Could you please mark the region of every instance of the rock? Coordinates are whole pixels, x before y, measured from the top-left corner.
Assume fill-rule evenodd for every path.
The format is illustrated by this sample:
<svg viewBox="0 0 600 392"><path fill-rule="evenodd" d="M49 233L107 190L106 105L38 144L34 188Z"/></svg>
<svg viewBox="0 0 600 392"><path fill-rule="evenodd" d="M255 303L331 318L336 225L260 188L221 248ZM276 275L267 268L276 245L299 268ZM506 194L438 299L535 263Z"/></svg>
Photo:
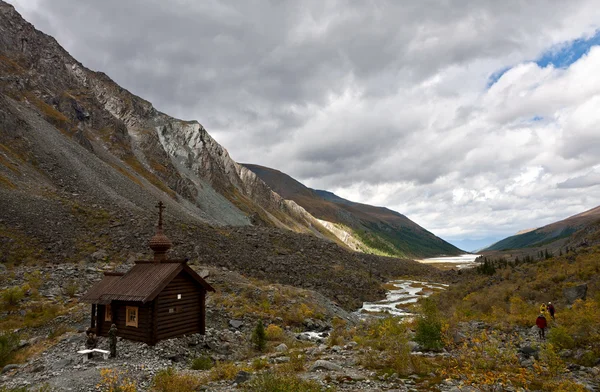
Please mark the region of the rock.
<svg viewBox="0 0 600 392"><path fill-rule="evenodd" d="M585 300L587 293L587 284L580 285L563 289L563 295L568 303L572 304L578 299Z"/></svg>
<svg viewBox="0 0 600 392"><path fill-rule="evenodd" d="M51 370L55 371L63 369L71 365L73 362L71 359L67 358L60 360L52 364Z"/></svg>
<svg viewBox="0 0 600 392"><path fill-rule="evenodd" d="M284 352L288 351L288 346L284 343L282 343L276 347L275 350L275 351L280 352Z"/></svg>
<svg viewBox="0 0 600 392"><path fill-rule="evenodd" d="M282 356L284 357L279 357L273 358L271 362L275 364L285 363L290 362L290 357L286 356Z"/></svg>
<svg viewBox="0 0 600 392"><path fill-rule="evenodd" d="M409 341L408 344L409 347L411 352L416 352L420 351L420 347L419 344L413 341Z"/></svg>
<svg viewBox="0 0 600 392"><path fill-rule="evenodd" d="M318 360L310 367L310 371L313 372L317 370L342 371L342 367L332 362L325 360Z"/></svg>
<svg viewBox="0 0 600 392"><path fill-rule="evenodd" d="M239 385L247 381L251 378L251 374L245 371L239 371L236 376L234 380L234 383Z"/></svg>
<svg viewBox="0 0 600 392"><path fill-rule="evenodd" d="M243 326L243 322L239 320L229 320L229 326L235 329L238 329L242 327Z"/></svg>
<svg viewBox="0 0 600 392"><path fill-rule="evenodd" d="M519 353L526 359L533 357L536 359L539 359L539 350L538 348L534 348L530 346L525 346L518 349Z"/></svg>
<svg viewBox="0 0 600 392"><path fill-rule="evenodd" d="M90 255L90 258L94 261L101 261L107 258L108 257L108 253L103 249L100 249Z"/></svg>
<svg viewBox="0 0 600 392"><path fill-rule="evenodd" d="M19 369L21 366L17 364L8 364L2 368L2 371L0 371L0 374L3 374L15 369Z"/></svg>
<svg viewBox="0 0 600 392"><path fill-rule="evenodd" d="M0 273L2 273L6 272L7 268L4 264L0 263Z"/></svg>

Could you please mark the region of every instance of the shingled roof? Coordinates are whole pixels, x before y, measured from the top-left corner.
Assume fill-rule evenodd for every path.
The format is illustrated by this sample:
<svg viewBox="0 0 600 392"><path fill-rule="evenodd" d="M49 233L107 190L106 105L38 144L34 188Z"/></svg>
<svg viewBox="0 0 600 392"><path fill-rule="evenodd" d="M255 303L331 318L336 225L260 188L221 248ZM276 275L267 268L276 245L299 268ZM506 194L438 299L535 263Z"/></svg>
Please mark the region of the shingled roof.
<svg viewBox="0 0 600 392"><path fill-rule="evenodd" d="M126 273L122 275L111 273L105 274L102 280L94 285L81 299L82 302L101 304L109 304L112 300L138 302L145 303L154 299L168 284L173 279L181 272L184 271L208 291L215 291L214 288L203 279L183 261L177 260L166 260L161 262L143 261L137 261L135 265Z"/></svg>

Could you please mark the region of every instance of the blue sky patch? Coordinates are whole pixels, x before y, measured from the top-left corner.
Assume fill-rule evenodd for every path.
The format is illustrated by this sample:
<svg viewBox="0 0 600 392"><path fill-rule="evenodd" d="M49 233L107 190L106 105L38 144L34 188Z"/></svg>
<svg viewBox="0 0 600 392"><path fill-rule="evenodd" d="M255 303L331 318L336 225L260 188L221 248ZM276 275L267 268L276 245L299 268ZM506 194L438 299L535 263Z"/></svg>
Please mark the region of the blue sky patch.
<svg viewBox="0 0 600 392"><path fill-rule="evenodd" d="M551 65L556 68L566 68L588 53L592 46L600 45L600 30L597 30L594 35L588 38L581 38L556 45L551 48L542 54L535 62L539 66L543 68ZM486 88L490 88L494 84L512 67L505 67L493 73L489 78L487 82Z"/></svg>
<svg viewBox="0 0 600 392"><path fill-rule="evenodd" d="M591 47L596 45L600 45L600 30L597 30L593 36L587 39L583 38L577 39L563 44L557 45L544 53L536 62L540 67L544 67L551 65L557 68L566 68L572 64L584 55L588 53Z"/></svg>

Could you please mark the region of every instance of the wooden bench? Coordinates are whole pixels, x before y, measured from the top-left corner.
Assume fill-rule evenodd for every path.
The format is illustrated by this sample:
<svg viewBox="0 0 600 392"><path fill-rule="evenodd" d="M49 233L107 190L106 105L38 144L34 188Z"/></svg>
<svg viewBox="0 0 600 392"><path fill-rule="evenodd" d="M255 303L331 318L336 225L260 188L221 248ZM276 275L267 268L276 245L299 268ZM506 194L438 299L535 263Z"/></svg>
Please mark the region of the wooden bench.
<svg viewBox="0 0 600 392"><path fill-rule="evenodd" d="M96 349L86 349L77 351L77 353L83 355L83 363L86 363L88 359L88 354L95 352L101 353L103 357L104 360L108 359L110 352L111 351L94 348Z"/></svg>

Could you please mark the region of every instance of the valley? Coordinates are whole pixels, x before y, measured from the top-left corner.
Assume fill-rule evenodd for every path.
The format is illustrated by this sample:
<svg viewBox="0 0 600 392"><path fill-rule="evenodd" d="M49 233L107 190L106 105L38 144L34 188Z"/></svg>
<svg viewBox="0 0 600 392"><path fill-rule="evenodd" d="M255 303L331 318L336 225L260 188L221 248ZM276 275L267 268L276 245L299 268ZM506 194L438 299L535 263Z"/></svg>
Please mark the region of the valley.
<svg viewBox="0 0 600 392"><path fill-rule="evenodd" d="M253 391L257 392L394 391L600 391L600 207L504 239L474 254L467 254L396 210L348 200L326 190L313 189L279 170L256 164L237 163L198 121L178 119L156 109L153 104L123 88L104 73L86 68L56 41L25 20L10 3L0 0L0 392L102 391L123 392ZM200 300L190 300L207 325L206 334L190 333L151 345L118 336L116 357L87 356L85 331L96 321L82 297L105 276L118 277L141 264L178 262L215 288ZM436 195L436 188L450 177L430 178L428 170L438 166L426 160L415 169L424 178L403 183L389 198L404 206L438 196L453 209L465 200ZM145 322L154 335L159 327L137 314L138 305L157 317L159 307L138 300L122 309L128 328ZM156 230L160 210L160 239L172 245L166 259L152 259L148 244ZM539 338L536 321L541 305L550 302L557 308L556 318L549 318L546 339ZM176 305L163 311L172 321L164 330L187 324L178 315L185 306ZM445 211L430 211L420 205L414 211L421 220L445 218ZM112 322L111 300L101 299L103 322ZM109 338L99 335L96 348L110 350ZM416 183L430 187L433 191L411 193ZM149 273L146 283L159 278ZM352 166L360 172L362 161Z"/></svg>

